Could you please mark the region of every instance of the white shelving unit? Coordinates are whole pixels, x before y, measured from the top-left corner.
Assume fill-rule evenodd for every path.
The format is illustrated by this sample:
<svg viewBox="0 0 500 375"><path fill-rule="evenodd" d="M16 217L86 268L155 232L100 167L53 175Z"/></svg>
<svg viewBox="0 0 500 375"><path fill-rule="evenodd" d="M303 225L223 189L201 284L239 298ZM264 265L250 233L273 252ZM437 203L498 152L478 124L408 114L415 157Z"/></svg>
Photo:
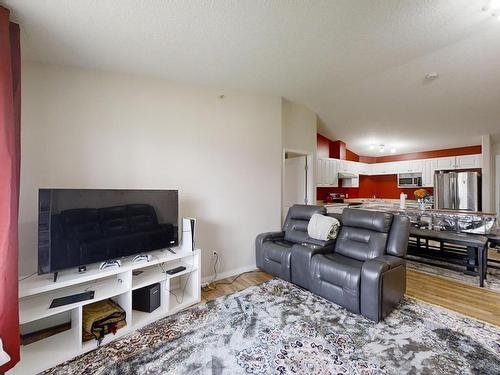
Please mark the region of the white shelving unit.
<svg viewBox="0 0 500 375"><path fill-rule="evenodd" d="M201 298L201 281L200 250L185 251L180 248L174 248L175 254L165 251L150 252L152 258L150 262L132 262L133 257L123 259L121 268L99 270L99 264L94 264L87 267L87 273L80 274L73 270L59 272L58 281L54 283L51 275L43 275L32 277L20 282L19 294L20 322L21 326L43 325L44 321L70 320L72 328L36 342L21 347L21 360L7 375L35 374L98 347L95 340L82 342L82 312L83 306L110 298L119 304L126 313L127 324L114 335L110 334L105 337L101 345L124 336L134 330L200 302ZM150 313L132 310L132 291L156 283L161 284L161 306ZM95 290L94 299L50 309L52 299L83 292L89 290ZM174 275L169 275L164 272L179 266L187 267L184 271ZM134 276L135 271L141 271Z"/></svg>

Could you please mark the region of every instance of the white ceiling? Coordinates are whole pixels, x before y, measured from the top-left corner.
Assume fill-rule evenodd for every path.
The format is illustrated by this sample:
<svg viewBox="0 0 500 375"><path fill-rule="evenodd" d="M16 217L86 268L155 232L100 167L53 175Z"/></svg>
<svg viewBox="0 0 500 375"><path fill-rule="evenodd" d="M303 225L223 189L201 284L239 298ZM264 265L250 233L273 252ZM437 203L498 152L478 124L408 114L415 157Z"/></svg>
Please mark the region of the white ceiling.
<svg viewBox="0 0 500 375"><path fill-rule="evenodd" d="M489 0L386 0L382 1L320 0L241 0L237 1L193 0L166 1L162 0L39 0L35 1L7 0L2 3L12 10L14 18L21 24L23 56L26 60L144 74L182 81L275 94L304 104L320 115L320 133L333 138L343 139L353 151L366 155L379 155L378 151L369 151L369 144L383 144L396 147L397 153L476 144L480 143L480 134L500 133L500 20L491 16L492 9L481 11ZM424 76L435 71L441 76L433 82L424 82Z"/></svg>

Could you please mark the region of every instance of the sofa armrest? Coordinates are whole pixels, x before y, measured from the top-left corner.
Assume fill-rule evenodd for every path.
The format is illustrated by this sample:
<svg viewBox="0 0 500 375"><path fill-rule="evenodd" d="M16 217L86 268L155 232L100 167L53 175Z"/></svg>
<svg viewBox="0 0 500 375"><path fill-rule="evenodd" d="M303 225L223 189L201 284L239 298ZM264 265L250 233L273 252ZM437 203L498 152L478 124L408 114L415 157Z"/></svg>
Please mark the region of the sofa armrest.
<svg viewBox="0 0 500 375"><path fill-rule="evenodd" d="M362 315L377 322L380 320L397 305L404 294L406 287L406 263L404 259L398 257L387 255L383 255L367 261L363 264L361 272L361 294L360 303Z"/></svg>
<svg viewBox="0 0 500 375"><path fill-rule="evenodd" d="M256 266L260 269L262 269L264 262L264 256L262 253L262 247L265 241L269 241L276 240L280 240L284 239L284 230L279 232L267 232L259 234L256 238L255 244L256 258Z"/></svg>
<svg viewBox="0 0 500 375"><path fill-rule="evenodd" d="M291 273L292 277L292 282L307 289L310 289L310 284L312 275L310 267L311 261L314 255L333 253L335 241L329 241L324 243L324 246L309 243L295 244L292 248L291 252L292 262L292 269Z"/></svg>
<svg viewBox="0 0 500 375"><path fill-rule="evenodd" d="M265 241L274 240L284 239L285 232L283 231L279 231L274 232L267 232L259 234L256 238L256 243L261 244L265 242Z"/></svg>

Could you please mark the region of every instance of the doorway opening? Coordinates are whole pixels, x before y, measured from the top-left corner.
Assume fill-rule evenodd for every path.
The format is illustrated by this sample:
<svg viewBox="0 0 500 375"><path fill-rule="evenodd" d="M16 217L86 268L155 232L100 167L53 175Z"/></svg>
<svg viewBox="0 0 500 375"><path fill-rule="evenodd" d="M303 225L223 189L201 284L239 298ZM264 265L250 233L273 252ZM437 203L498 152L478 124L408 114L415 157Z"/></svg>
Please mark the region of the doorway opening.
<svg viewBox="0 0 500 375"><path fill-rule="evenodd" d="M309 153L295 150L284 149L283 153L282 200L282 222L284 222L289 208L295 204L313 204L314 195L313 182L313 155Z"/></svg>

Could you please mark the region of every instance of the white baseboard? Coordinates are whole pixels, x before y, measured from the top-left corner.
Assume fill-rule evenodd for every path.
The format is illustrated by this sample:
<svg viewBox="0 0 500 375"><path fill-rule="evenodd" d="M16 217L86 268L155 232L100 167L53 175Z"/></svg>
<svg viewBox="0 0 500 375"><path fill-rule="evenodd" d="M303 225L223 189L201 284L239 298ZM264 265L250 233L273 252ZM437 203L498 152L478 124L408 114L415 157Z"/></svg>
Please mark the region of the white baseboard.
<svg viewBox="0 0 500 375"><path fill-rule="evenodd" d="M217 276L214 280L214 276L213 274L202 278L202 287L207 285L210 282L216 281L241 274L247 272L257 270L257 268L255 264L251 265L250 265L231 270L220 273L217 273Z"/></svg>

